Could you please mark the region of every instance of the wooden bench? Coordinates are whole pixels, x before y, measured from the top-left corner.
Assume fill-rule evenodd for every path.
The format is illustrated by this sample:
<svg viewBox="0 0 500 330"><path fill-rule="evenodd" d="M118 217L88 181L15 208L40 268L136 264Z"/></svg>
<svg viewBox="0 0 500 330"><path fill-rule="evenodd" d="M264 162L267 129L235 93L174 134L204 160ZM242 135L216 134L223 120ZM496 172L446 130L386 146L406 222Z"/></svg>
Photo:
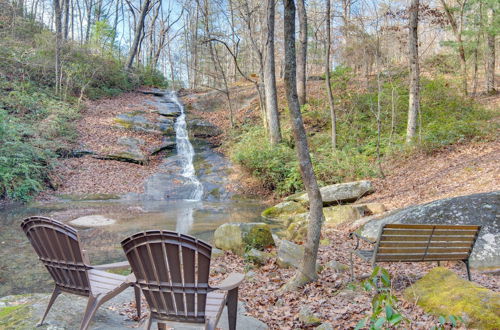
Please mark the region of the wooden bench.
<svg viewBox="0 0 500 330"><path fill-rule="evenodd" d="M366 261L371 262L372 266L379 262L419 262L444 261L453 261L455 260L464 262L466 266L468 279L471 280L469 264L469 258L480 230L482 226L476 225L454 225L410 224L386 224L382 228L379 234L378 239L374 242L355 233L351 233L351 238L356 237L357 241L355 249L351 253L351 280L353 277L353 253ZM358 250L360 240L363 240L375 246L373 250Z"/></svg>

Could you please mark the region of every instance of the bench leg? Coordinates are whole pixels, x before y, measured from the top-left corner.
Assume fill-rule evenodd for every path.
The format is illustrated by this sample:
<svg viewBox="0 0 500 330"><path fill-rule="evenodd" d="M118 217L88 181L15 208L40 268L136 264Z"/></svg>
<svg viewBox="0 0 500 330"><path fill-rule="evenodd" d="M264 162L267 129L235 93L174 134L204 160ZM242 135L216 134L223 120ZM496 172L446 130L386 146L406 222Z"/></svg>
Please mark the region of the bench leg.
<svg viewBox="0 0 500 330"><path fill-rule="evenodd" d="M470 270L469 261L467 260L462 261L465 263L466 267L468 280L471 281L471 277Z"/></svg>

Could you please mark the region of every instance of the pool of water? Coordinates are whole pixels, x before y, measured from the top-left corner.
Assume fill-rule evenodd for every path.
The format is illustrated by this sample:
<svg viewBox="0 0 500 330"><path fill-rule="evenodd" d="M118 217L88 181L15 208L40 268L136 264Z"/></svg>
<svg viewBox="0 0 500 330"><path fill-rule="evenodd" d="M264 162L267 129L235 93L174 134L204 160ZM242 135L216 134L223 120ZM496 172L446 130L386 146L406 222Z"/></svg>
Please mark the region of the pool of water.
<svg viewBox="0 0 500 330"><path fill-rule="evenodd" d="M11 207L0 211L0 297L7 295L50 291L53 285L48 273L42 265L20 227L21 220L29 216L38 215L47 216L63 222L67 222L80 216L99 215L115 220L113 225L91 228L77 228L84 248L88 253L93 264L99 264L126 260L119 241L130 235L140 231L155 229L171 230L192 235L208 242L212 241L213 233L219 225L229 222L245 222L262 221L260 214L265 207L261 202L252 200L228 200L217 202L198 201L196 202L180 200L172 201L139 201L131 202L116 200L118 201L97 201L77 202L71 201L27 206Z"/></svg>

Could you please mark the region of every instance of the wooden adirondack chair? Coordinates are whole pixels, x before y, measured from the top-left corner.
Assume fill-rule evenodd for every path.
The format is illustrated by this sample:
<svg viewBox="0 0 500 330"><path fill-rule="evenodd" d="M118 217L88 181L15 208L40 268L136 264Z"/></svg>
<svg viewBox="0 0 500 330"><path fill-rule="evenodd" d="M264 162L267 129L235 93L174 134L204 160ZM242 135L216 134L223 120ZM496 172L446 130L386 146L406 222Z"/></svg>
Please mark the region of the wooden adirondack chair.
<svg viewBox="0 0 500 330"><path fill-rule="evenodd" d="M77 231L73 228L58 221L48 218L35 216L26 219L22 222L21 226L36 252L55 282L55 287L44 315L38 325L42 324L58 295L63 292L89 297L88 302L80 329L87 329L95 313L100 306L130 286L134 286L137 309L137 313L140 317L140 290L135 284L135 278L132 273L129 277L102 271L106 269L127 267L128 263L124 262L95 266L91 265L85 252L81 247Z"/></svg>
<svg viewBox="0 0 500 330"><path fill-rule="evenodd" d="M169 231L156 230L137 233L125 239L121 243L130 264L149 306L151 313L146 328L150 329L153 320L158 321L158 329L167 326L173 327L188 323L205 327L207 329L214 329L219 319L224 306L227 305L229 324L230 329L236 329L236 320L238 297L238 287L244 278L243 274L234 273L214 288L208 284L212 246L191 236Z"/></svg>

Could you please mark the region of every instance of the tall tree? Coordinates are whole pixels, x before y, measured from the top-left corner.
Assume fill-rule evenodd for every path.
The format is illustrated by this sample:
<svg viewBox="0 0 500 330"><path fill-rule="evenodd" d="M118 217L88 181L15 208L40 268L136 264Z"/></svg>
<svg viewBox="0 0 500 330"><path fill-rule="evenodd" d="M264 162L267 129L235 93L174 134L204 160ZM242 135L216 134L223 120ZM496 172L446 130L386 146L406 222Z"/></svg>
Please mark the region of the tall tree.
<svg viewBox="0 0 500 330"><path fill-rule="evenodd" d="M301 105L305 104L307 95L306 91L307 69L307 53L308 33L307 14L304 0L297 0L297 10L299 21L299 42L296 61L297 65L297 89L300 106Z"/></svg>
<svg viewBox="0 0 500 330"><path fill-rule="evenodd" d="M457 0L459 7L458 14L458 18L454 16L453 10L446 2L445 0L440 0L441 4L442 4L456 40L458 48L462 74L462 91L464 95L468 95L468 82L467 71L466 58L465 47L464 42L462 36L463 32L464 14L466 4L468 0Z"/></svg>
<svg viewBox="0 0 500 330"><path fill-rule="evenodd" d="M409 84L409 103L406 142L410 143L413 139L416 133L417 123L417 119L420 108L419 81L419 77L420 73L419 68L418 43L418 22L419 0L411 0L409 10L409 36L408 40L409 50L410 79Z"/></svg>
<svg viewBox="0 0 500 330"><path fill-rule="evenodd" d="M56 37L55 54L55 86L56 94L59 94L61 92L61 88L62 72L61 63L62 41L63 37L62 24L62 8L60 0L53 0L53 4L55 16Z"/></svg>
<svg viewBox="0 0 500 330"><path fill-rule="evenodd" d="M331 40L331 7L330 0L325 0L326 6L326 13L325 17L326 23L326 33L325 56L325 80L330 110L332 131L331 132L331 139L333 151L337 148L336 119L336 114L334 105L334 101L331 84L330 77L330 62Z"/></svg>
<svg viewBox="0 0 500 330"><path fill-rule="evenodd" d="M495 18L495 16L497 13L495 9L495 2L488 3L487 18L488 23L486 35L487 44L486 71L486 89L489 94L495 92L495 60L496 55L495 46L496 30L498 27L495 28L495 24L499 24Z"/></svg>
<svg viewBox="0 0 500 330"><path fill-rule="evenodd" d="M274 41L275 19L275 0L267 0L267 29L266 52L264 71L265 97L270 140L271 144L275 145L281 142L281 132L280 127L278 107L276 86L275 67Z"/></svg>
<svg viewBox="0 0 500 330"><path fill-rule="evenodd" d="M149 9L150 4L151 0L145 0L142 4L138 19L136 25L134 38L129 54L126 64L126 69L131 69L134 60L138 50L140 42L143 38L143 34L144 22Z"/></svg>
<svg viewBox="0 0 500 330"><path fill-rule="evenodd" d="M323 206L322 199L313 169L305 130L300 110L300 106L297 93L296 80L296 61L295 38L295 7L294 0L284 0L284 34L285 62L284 79L286 96L289 110L292 129L294 137L301 175L309 198L309 210L307 239L305 245L305 252L300 266L292 279L284 287L285 290L291 290L317 279L316 262L322 223L323 223Z"/></svg>

